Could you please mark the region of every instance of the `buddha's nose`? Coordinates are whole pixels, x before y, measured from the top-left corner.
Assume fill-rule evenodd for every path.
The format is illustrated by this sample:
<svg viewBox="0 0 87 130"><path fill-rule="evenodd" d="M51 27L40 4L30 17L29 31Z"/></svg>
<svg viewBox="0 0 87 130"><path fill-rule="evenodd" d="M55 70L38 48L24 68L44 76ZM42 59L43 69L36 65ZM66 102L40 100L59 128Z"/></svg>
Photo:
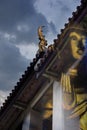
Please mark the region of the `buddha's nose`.
<svg viewBox="0 0 87 130"><path fill-rule="evenodd" d="M80 50L84 51L85 47L84 48L84 44L82 40L83 39L81 39L78 44L78 46L79 50Z"/></svg>

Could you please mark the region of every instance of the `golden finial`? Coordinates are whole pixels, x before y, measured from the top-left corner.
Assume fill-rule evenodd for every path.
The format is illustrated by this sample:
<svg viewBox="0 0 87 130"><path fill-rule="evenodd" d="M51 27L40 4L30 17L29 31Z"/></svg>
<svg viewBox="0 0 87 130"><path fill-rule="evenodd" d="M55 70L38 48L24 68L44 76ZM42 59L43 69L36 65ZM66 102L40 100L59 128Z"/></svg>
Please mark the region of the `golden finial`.
<svg viewBox="0 0 87 130"><path fill-rule="evenodd" d="M40 41L39 44L39 52L43 52L46 51L47 41L45 38L45 36L43 34L42 28L45 26L40 26L38 29L38 36Z"/></svg>

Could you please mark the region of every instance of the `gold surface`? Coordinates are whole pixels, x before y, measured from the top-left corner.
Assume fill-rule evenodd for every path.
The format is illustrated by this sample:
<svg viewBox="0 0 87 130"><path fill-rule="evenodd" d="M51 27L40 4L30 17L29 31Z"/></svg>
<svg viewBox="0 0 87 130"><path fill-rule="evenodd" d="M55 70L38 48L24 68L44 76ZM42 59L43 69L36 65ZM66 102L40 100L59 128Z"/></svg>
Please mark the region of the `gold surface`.
<svg viewBox="0 0 87 130"><path fill-rule="evenodd" d="M84 47L85 40L85 36L79 33L75 32L71 32L69 36L70 40L71 48L73 57L77 59L80 59L82 54L83 54L83 51L81 49L80 51L78 46L80 43L81 40ZM79 51L79 54L78 52Z"/></svg>
<svg viewBox="0 0 87 130"><path fill-rule="evenodd" d="M79 76L78 74L78 70L76 69L68 69L69 73L67 74L62 73L61 80L62 89L63 95L63 106L65 110L70 111L71 111L71 113L68 117L69 119L70 117L70 119L79 117L79 122L80 126L79 126L81 130L87 130L87 93L84 92L86 91L83 91L84 86L80 87L78 86L77 88L77 84L73 82L72 84L71 80L73 75L74 79ZM75 32L71 32L69 36L70 40L71 49L73 57L78 60L79 59L82 57L83 53L83 51L78 49L80 48L77 46L82 42L83 47L85 43L85 37L81 32L77 32L73 31ZM77 90L78 87L78 92Z"/></svg>

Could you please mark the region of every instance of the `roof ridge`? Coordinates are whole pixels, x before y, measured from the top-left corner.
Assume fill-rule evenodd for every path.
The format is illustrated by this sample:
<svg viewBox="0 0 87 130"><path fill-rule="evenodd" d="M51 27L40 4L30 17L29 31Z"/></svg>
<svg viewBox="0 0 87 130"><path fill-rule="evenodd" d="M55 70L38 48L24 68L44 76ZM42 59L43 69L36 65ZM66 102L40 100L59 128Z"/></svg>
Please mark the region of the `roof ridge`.
<svg viewBox="0 0 87 130"><path fill-rule="evenodd" d="M15 95L17 91L18 92L20 90L21 86L23 86L24 81L26 81L27 77L29 77L32 72L33 70L34 72L34 66L38 60L39 59L42 57L44 58L40 60L42 61L38 64L39 70L43 62L45 63L47 57L49 56L50 52L51 51L47 51L47 54L46 55L42 53L38 54L37 53L35 59L34 57L32 62L31 62L29 67L27 67L27 69L17 83L17 84L7 98L3 104L3 106L1 106L0 113L1 114L5 109L8 105L8 103L10 103ZM72 24L77 18L77 17L80 13L87 5L87 1L85 0L81 0L81 5L79 6L77 6L77 10L76 11L72 13L72 18L68 18L68 21L70 21L63 26L65 26L64 29L61 29L61 33L57 35L57 39L54 39L54 43L53 43L55 47L58 46L59 42L61 38L62 37L63 37L65 32L67 28L69 28Z"/></svg>
<svg viewBox="0 0 87 130"><path fill-rule="evenodd" d="M23 73L22 76L16 84L12 90L12 91L13 92L9 93L9 97L8 95L7 98L1 107L0 112L0 114L4 111L8 104L9 102L10 104L10 102L16 93L17 92L19 91L21 86L23 86L24 81L26 81L28 75L29 77L30 75L34 69L34 66L40 57L42 57L43 54L41 52L40 54L36 54L36 57L32 59L34 60L31 62L30 61L30 66L27 67L27 70L24 71L24 75Z"/></svg>

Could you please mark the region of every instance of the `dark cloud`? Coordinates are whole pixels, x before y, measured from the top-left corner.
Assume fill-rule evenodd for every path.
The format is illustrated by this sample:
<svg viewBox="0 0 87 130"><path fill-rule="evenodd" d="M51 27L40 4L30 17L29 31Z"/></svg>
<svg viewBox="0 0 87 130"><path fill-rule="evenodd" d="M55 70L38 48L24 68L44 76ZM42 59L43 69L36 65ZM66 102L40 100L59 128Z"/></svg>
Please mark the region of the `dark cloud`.
<svg viewBox="0 0 87 130"><path fill-rule="evenodd" d="M64 13L72 12L71 11L71 7L69 7L66 3L66 1L64 4L64 1L58 0L57 2L59 6L61 11Z"/></svg>
<svg viewBox="0 0 87 130"><path fill-rule="evenodd" d="M19 78L27 66L29 61L28 61L23 57L21 55L18 49L19 48L17 48L13 45L12 45L9 43L3 42L3 44L1 40L0 43L1 43L0 46L0 89L3 90L11 90L16 83L16 82Z"/></svg>
<svg viewBox="0 0 87 130"><path fill-rule="evenodd" d="M11 26L13 28L18 22L21 23L19 22L23 20L27 17L25 16L32 16L33 13L34 15L34 10L33 8L32 1L27 0L23 1L25 0L14 0L16 1L12 0L8 0L10 1L4 0L3 1L1 0L0 3L0 26L1 24L0 28L2 29L6 29L4 30L8 29L11 30Z"/></svg>
<svg viewBox="0 0 87 130"><path fill-rule="evenodd" d="M50 22L50 27L53 33L56 34L57 34L56 28L53 23L54 22Z"/></svg>
<svg viewBox="0 0 87 130"><path fill-rule="evenodd" d="M17 36L18 36L17 40L20 44L21 41L31 42L29 43L36 42L36 44L38 39L37 30L38 26L42 25L46 25L47 28L48 26L48 24L46 20L43 16L44 15L38 14L34 14L36 15L29 18L27 18L27 20L21 24L25 24L28 25L29 29L30 30L26 32L24 31L25 32L17 31L16 32Z"/></svg>
<svg viewBox="0 0 87 130"><path fill-rule="evenodd" d="M25 42L31 43L36 41L36 44L38 40L37 31L38 26L42 25L46 25L46 27L48 27L48 23L49 24L46 19L42 14L36 12L35 7L34 9L34 4L35 0L31 1L33 0L9 0L9 2L6 0L1 1L3 0L1 0L0 3L0 30L2 31L16 35L17 38L15 42L14 43L18 44L22 42L23 41L27 41ZM18 27L19 25L21 29L24 25L28 28L30 29L26 31L25 29L23 30L18 30L17 26ZM50 25L51 27L51 24Z"/></svg>

